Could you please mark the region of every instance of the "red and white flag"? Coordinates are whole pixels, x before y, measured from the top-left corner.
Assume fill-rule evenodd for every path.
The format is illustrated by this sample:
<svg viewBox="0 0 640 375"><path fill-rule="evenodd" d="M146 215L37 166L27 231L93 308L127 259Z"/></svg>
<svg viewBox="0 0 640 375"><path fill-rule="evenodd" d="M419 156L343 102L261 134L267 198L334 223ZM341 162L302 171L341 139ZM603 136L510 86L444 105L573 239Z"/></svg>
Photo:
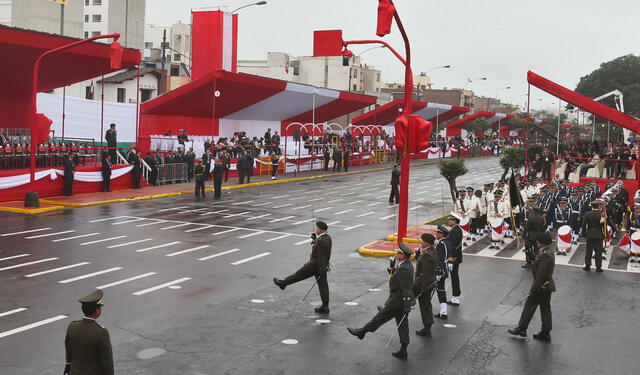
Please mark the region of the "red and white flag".
<svg viewBox="0 0 640 375"><path fill-rule="evenodd" d="M631 248L631 240L629 234L625 234L620 241L618 245L619 248L628 255L630 254Z"/></svg>

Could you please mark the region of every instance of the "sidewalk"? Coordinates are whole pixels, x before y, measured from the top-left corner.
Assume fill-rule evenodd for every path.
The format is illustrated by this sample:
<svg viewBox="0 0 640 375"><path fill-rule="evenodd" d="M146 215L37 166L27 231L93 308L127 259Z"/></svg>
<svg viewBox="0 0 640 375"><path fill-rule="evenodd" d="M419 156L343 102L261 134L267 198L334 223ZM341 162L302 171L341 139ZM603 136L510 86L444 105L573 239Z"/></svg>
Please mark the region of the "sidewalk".
<svg viewBox="0 0 640 375"><path fill-rule="evenodd" d="M97 192L84 194L80 194L69 197L59 196L40 199L42 209L29 209L22 207L22 202L19 201L0 203L0 212L12 212L32 214L61 209L65 207L84 207L112 203L169 197L183 195L194 194L194 182L186 183L145 187L141 189L129 189L113 191L108 193ZM391 170L393 163L349 167L349 172L336 172L320 170L306 171L295 173L279 174L277 180L271 180L271 175L252 176L252 182L239 185L236 177L223 184L222 190L226 190L294 182L344 175L349 175L369 172ZM411 166L419 166L437 163L438 159L420 160L411 162ZM213 192L212 181L206 181L206 192Z"/></svg>

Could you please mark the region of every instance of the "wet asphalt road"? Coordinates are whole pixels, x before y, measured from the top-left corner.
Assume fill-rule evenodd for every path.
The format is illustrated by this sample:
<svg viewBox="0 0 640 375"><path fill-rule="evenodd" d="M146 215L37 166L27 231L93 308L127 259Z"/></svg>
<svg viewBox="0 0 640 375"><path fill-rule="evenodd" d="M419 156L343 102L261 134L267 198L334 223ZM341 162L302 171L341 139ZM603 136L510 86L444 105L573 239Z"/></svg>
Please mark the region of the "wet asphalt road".
<svg viewBox="0 0 640 375"><path fill-rule="evenodd" d="M77 299L99 286L105 289L105 307L100 321L111 333L117 374L366 374L406 373L483 374L554 374L638 373L635 357L640 340L634 329L640 315L636 307L640 274L624 270L587 275L577 267L557 266L556 277L559 291L553 295L554 328L552 344L512 338L505 331L516 323L521 308L502 314L527 293L532 275L520 268L520 262L470 247L478 256L466 256L462 268L462 306L449 310L449 328L437 324L432 340L412 335L420 326L419 312L410 313L411 342L408 361L398 361L383 349L395 326L390 322L361 342L346 332L346 326L360 326L367 322L387 297L384 283L380 291L368 291L386 280L387 259L362 258L355 252L360 245L396 232L397 206L388 206L389 172L374 172L309 181L226 191L221 201L194 202L193 197L178 197L91 207L32 217L9 214L0 215L0 374L60 374L64 366L64 333L69 322L82 317ZM310 249L308 238L314 217L328 222L334 243L329 281L331 292L331 311L328 324L318 324L312 307L320 302L316 288L305 302L300 302L313 283L310 279L280 291L270 279L289 275L307 260ZM434 165L412 168L409 224L438 216L449 211L447 186ZM475 185L497 180L502 172L495 157L467 161L469 174L459 179L458 186ZM540 321L536 315L529 333L535 333ZM285 339L297 340L297 345L282 344ZM395 337L389 349L399 346Z"/></svg>

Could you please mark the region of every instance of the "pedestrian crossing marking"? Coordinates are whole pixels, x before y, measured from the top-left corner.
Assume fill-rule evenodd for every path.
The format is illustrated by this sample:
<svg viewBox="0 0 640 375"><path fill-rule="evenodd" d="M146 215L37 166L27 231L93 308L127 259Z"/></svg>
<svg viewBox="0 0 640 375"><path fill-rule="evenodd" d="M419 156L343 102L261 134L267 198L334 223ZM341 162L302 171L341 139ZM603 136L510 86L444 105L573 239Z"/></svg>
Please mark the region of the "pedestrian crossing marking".
<svg viewBox="0 0 640 375"><path fill-rule="evenodd" d="M58 282L58 283L65 284L92 277L97 276L104 274L109 273L123 269L122 267L114 267L112 268L111 268L83 275L59 281Z"/></svg>
<svg viewBox="0 0 640 375"><path fill-rule="evenodd" d="M47 237L54 236L62 234L72 233L76 231L74 230L66 230L68 231L64 231L58 232L45 234L26 237L24 238L27 239L34 239Z"/></svg>
<svg viewBox="0 0 640 375"><path fill-rule="evenodd" d="M157 273L155 272L149 272L144 274L143 274L132 277L122 280L103 285L96 287L96 289L104 289L115 286L120 285L125 283L143 278L154 275Z"/></svg>
<svg viewBox="0 0 640 375"><path fill-rule="evenodd" d="M10 315L24 311L28 310L26 309L28 308L18 308L16 309L11 310L1 313L0 312L0 317L2 317Z"/></svg>
<svg viewBox="0 0 640 375"><path fill-rule="evenodd" d="M36 264L47 262L55 260L57 260L60 258L54 257L50 258L42 259L35 261L33 261L25 263L18 264L1 268L0 267L0 271L10 270Z"/></svg>
<svg viewBox="0 0 640 375"><path fill-rule="evenodd" d="M31 254L20 254L18 255L12 256L1 258L0 257L0 261L11 260L11 259L15 259L28 256Z"/></svg>
<svg viewBox="0 0 640 375"><path fill-rule="evenodd" d="M109 249L121 247L135 244L145 242L153 240L151 239L153 238L148 238L146 239L138 240L130 242L128 242L120 244L113 245L106 247Z"/></svg>
<svg viewBox="0 0 640 375"><path fill-rule="evenodd" d="M157 245L141 249L136 250L136 252L142 253L140 252L145 252L161 248L163 248L179 244L182 242L180 241L176 241L172 242L159 245Z"/></svg>
<svg viewBox="0 0 640 375"><path fill-rule="evenodd" d="M114 240L128 237L126 235L122 235L120 236L112 237L93 241L81 243L79 244L82 246L98 243Z"/></svg>
<svg viewBox="0 0 640 375"><path fill-rule="evenodd" d="M171 257L200 250L211 247L209 246L211 245L201 245L203 246L199 246L183 250L168 254L167 254L164 256Z"/></svg>
<svg viewBox="0 0 640 375"><path fill-rule="evenodd" d="M64 238L52 240L52 242L60 242L75 239L89 237L101 234L97 232L93 233L81 235L80 235Z"/></svg>
<svg viewBox="0 0 640 375"><path fill-rule="evenodd" d="M39 272L26 275L24 276L28 278L29 278L47 274L56 272L69 269L74 268L85 265L90 264L90 262L81 262L74 264L70 265L56 268Z"/></svg>

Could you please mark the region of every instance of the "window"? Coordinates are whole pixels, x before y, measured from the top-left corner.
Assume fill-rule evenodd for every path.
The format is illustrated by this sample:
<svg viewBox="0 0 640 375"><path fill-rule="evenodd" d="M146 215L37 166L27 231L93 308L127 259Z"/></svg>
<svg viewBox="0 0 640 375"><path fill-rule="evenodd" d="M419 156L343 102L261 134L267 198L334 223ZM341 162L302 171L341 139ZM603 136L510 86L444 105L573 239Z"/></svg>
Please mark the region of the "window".
<svg viewBox="0 0 640 375"><path fill-rule="evenodd" d="M377 73L376 78L376 82L380 82L380 73Z"/></svg>
<svg viewBox="0 0 640 375"><path fill-rule="evenodd" d="M92 37L98 36L102 34L101 33L100 31L93 31L92 33Z"/></svg>
<svg viewBox="0 0 640 375"><path fill-rule="evenodd" d="M356 92L357 90L357 84L354 84L352 90L352 91Z"/></svg>
<svg viewBox="0 0 640 375"><path fill-rule="evenodd" d="M118 88L117 91L117 102L120 103L125 103L126 95L126 89L124 88Z"/></svg>
<svg viewBox="0 0 640 375"><path fill-rule="evenodd" d="M150 100L153 92L155 90L151 89L141 89L141 97L140 95L141 102L144 102Z"/></svg>
<svg viewBox="0 0 640 375"><path fill-rule="evenodd" d="M175 77L176 76L180 76L180 72L179 67L178 65L172 65L170 71L170 75Z"/></svg>
<svg viewBox="0 0 640 375"><path fill-rule="evenodd" d="M93 4L94 6L98 6L102 5L102 0L93 0Z"/></svg>
<svg viewBox="0 0 640 375"><path fill-rule="evenodd" d="M101 15L99 14L97 14L92 15L92 22L101 22Z"/></svg>
<svg viewBox="0 0 640 375"><path fill-rule="evenodd" d="M85 6L89 6L90 4L89 5L90 1L89 0L85 0Z"/></svg>
<svg viewBox="0 0 640 375"><path fill-rule="evenodd" d="M85 23L89 22L89 15L85 15L84 17L84 21Z"/></svg>
<svg viewBox="0 0 640 375"><path fill-rule="evenodd" d="M85 31L84 33L84 37L85 39L89 37L89 32Z"/></svg>
<svg viewBox="0 0 640 375"><path fill-rule="evenodd" d="M153 48L153 42L145 42L145 49L149 49Z"/></svg>
<svg viewBox="0 0 640 375"><path fill-rule="evenodd" d="M178 54L174 54L174 60L172 61L178 61L176 62L181 61L181 56Z"/></svg>
<svg viewBox="0 0 640 375"><path fill-rule="evenodd" d="M85 99L92 100L94 99L94 94L91 86L86 86L85 89Z"/></svg>
<svg viewBox="0 0 640 375"><path fill-rule="evenodd" d="M356 73L358 73L357 69L354 69L353 76L353 78L358 78L358 74Z"/></svg>

